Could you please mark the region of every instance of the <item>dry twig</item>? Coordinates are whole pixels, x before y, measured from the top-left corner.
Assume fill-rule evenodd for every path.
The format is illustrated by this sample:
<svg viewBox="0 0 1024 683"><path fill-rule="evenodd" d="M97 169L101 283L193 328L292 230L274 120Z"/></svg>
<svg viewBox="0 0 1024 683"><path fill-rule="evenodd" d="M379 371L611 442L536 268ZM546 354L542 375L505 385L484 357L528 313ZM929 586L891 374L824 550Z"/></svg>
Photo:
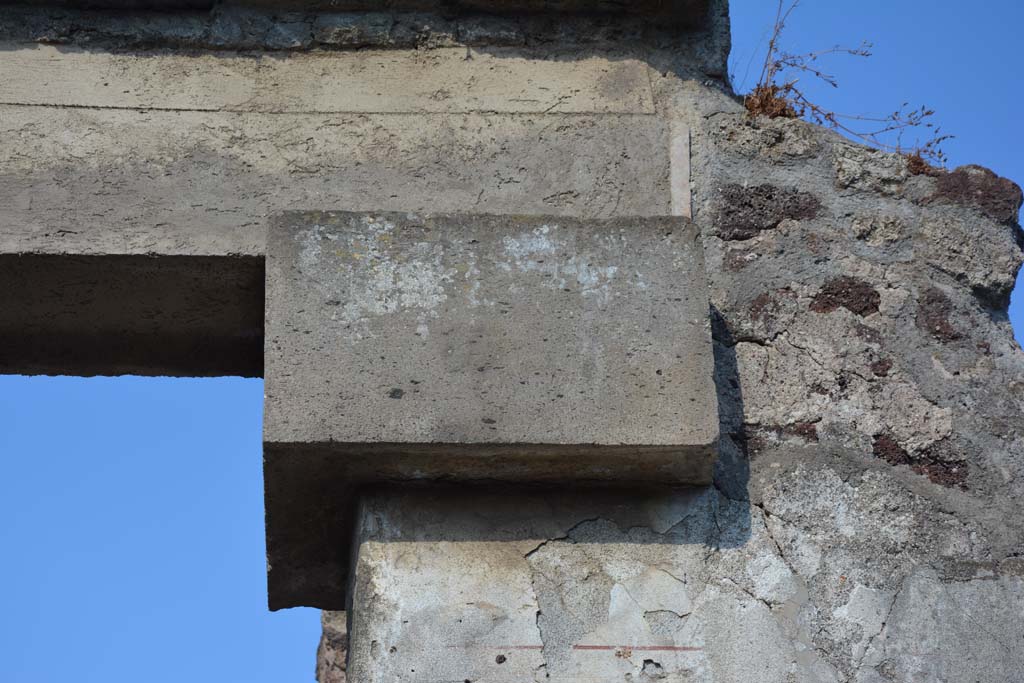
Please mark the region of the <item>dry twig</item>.
<svg viewBox="0 0 1024 683"><path fill-rule="evenodd" d="M942 134L931 120L935 112L927 107L911 108L907 102L885 117L872 117L838 114L812 101L798 85L800 74L808 74L834 87L839 87L836 78L819 67L819 60L826 56L843 55L870 58L872 44L864 42L857 48L835 47L815 52L794 55L780 49L780 40L789 17L800 4L800 0L778 0L777 13L763 66L756 86L743 100L751 116L803 118L839 131L879 149L908 155L912 172L927 173L931 167L929 162L942 166L947 160L940 146L953 136ZM903 134L910 129L928 133L927 140L908 146L903 145Z"/></svg>

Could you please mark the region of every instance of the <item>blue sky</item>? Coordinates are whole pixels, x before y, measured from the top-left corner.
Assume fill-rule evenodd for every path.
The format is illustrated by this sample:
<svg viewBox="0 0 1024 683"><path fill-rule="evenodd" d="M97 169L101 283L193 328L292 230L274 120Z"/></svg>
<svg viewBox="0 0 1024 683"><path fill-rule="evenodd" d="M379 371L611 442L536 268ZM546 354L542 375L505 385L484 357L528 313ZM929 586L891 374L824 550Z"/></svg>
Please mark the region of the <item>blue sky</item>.
<svg viewBox="0 0 1024 683"><path fill-rule="evenodd" d="M6 592L0 620L0 680L6 683L233 682L301 682L312 681L319 614L310 608L267 613L265 599L260 433L262 381L241 379L47 378L0 377L0 455L4 468L0 483L0 582ZM945 145L952 165L977 162L1019 182L1024 180L1024 152L1020 144L1018 87L1024 64L1018 41L1024 4L989 0L982 11L951 0L920 2L806 0L791 22L783 44L793 52L871 40L876 55L868 60L836 59L831 64L842 85L839 90L821 89L820 100L838 112L877 114L891 111L904 101L936 108L938 122L957 138ZM774 13L773 0L733 0L734 40L733 70L741 87L756 78ZM1011 316L1019 333L1024 329L1024 297L1014 297Z"/></svg>

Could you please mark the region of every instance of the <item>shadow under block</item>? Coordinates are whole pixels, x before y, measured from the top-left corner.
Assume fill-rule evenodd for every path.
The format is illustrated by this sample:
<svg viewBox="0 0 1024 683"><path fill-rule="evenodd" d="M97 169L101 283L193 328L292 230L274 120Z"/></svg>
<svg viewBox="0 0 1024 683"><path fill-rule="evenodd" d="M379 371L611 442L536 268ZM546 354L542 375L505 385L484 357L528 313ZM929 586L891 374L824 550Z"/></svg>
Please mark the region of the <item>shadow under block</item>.
<svg viewBox="0 0 1024 683"><path fill-rule="evenodd" d="M717 451L718 425L707 291L699 232L683 217L588 219L498 216L337 213L283 213L270 228L267 249L264 449L271 607L305 604L341 608L355 485L387 481L499 481L533 483L642 482L709 484Z"/></svg>
<svg viewBox="0 0 1024 683"><path fill-rule="evenodd" d="M259 377L263 368L263 335L264 259L252 256L149 255L137 254L78 254L0 253L0 374L151 375L204 376L235 375Z"/></svg>

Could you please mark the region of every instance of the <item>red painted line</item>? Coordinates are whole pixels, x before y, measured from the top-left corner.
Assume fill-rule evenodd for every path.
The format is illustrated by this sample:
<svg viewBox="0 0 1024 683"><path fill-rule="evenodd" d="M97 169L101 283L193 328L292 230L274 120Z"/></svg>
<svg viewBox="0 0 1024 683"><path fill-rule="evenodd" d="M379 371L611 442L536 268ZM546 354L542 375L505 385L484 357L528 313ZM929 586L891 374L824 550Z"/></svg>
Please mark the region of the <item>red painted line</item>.
<svg viewBox="0 0 1024 683"><path fill-rule="evenodd" d="M448 645L446 649L467 649L472 648L494 650L543 650L543 645L504 645L498 644L496 645Z"/></svg>
<svg viewBox="0 0 1024 683"><path fill-rule="evenodd" d="M577 644L571 649L585 651L609 651L628 650L640 652L693 652L702 651L703 647L679 646L642 645L608 645L586 644ZM446 649L468 649L472 648L494 650L543 650L543 645L497 645L448 645Z"/></svg>
<svg viewBox="0 0 1024 683"><path fill-rule="evenodd" d="M678 646L644 646L622 645L590 645L578 644L573 646L573 650L629 650L643 652L665 651L676 652L702 651L702 647Z"/></svg>

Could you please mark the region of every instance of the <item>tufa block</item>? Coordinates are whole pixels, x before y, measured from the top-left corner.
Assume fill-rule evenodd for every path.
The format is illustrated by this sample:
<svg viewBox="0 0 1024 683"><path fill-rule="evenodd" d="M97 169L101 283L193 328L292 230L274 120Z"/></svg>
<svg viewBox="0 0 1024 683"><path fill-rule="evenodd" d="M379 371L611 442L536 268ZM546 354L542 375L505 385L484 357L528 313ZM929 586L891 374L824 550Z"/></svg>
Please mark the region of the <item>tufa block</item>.
<svg viewBox="0 0 1024 683"><path fill-rule="evenodd" d="M348 531L339 529L350 487L370 482L424 480L574 483L599 481L704 484L710 483L719 434L708 299L700 237L696 227L681 217L594 219L506 216L335 213L283 213L270 228L267 247L265 452L270 565L287 584L308 578L292 569L342 543ZM341 556L323 564L324 581L337 582L344 571L326 579Z"/></svg>

